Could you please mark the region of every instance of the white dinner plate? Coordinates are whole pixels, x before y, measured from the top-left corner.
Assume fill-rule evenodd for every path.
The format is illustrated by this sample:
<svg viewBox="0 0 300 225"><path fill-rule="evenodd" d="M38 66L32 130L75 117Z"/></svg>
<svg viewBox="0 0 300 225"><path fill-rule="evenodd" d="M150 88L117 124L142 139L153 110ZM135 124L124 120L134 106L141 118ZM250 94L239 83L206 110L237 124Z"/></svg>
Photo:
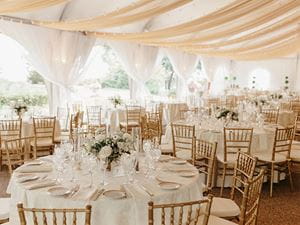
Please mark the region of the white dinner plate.
<svg viewBox="0 0 300 225"><path fill-rule="evenodd" d="M69 188L58 186L60 187L53 187L47 190L49 191L46 192L52 196L63 196L70 193L70 189L67 189Z"/></svg>
<svg viewBox="0 0 300 225"><path fill-rule="evenodd" d="M159 184L160 188L164 189L165 190L176 190L180 188L181 186L181 184L173 182L160 182Z"/></svg>
<svg viewBox="0 0 300 225"><path fill-rule="evenodd" d="M187 170L185 171L181 171L177 174L179 174L179 176L183 177L187 177L187 178L196 176L198 173L195 171L191 171Z"/></svg>
<svg viewBox="0 0 300 225"><path fill-rule="evenodd" d="M112 199L121 199L126 197L126 193L124 191L118 190L110 190L106 191L102 194L105 196Z"/></svg>
<svg viewBox="0 0 300 225"><path fill-rule="evenodd" d="M175 159L171 161L173 164L182 165L186 163L188 161L180 159L179 159Z"/></svg>

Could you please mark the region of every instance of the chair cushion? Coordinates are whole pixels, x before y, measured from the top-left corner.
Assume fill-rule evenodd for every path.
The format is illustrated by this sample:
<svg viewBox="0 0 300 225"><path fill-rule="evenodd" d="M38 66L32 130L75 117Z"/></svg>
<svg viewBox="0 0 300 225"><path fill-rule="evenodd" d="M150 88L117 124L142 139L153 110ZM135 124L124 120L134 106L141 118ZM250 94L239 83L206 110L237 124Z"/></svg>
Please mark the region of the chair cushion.
<svg viewBox="0 0 300 225"><path fill-rule="evenodd" d="M10 198L0 198L0 220L3 220L9 218L9 210L10 202Z"/></svg>
<svg viewBox="0 0 300 225"><path fill-rule="evenodd" d="M37 142L37 147L43 147L52 146L53 144L51 139L38 139ZM35 143L33 140L31 143L32 147L33 145L34 147Z"/></svg>
<svg viewBox="0 0 300 225"><path fill-rule="evenodd" d="M235 163L237 159L237 154L227 154L227 163L230 164L235 164ZM224 154L222 153L217 153L217 160L223 163L225 162L224 158Z"/></svg>
<svg viewBox="0 0 300 225"><path fill-rule="evenodd" d="M173 153L173 148L171 144L165 143L167 144L162 144L160 145L160 149L162 153Z"/></svg>
<svg viewBox="0 0 300 225"><path fill-rule="evenodd" d="M272 161L272 152L256 152L252 154L254 156L258 158L258 160L266 162L278 162L276 163L285 162L286 160L286 155L282 153L283 154L279 154L279 153L275 155L275 159L276 160Z"/></svg>
<svg viewBox="0 0 300 225"><path fill-rule="evenodd" d="M129 123L128 121L128 126L131 127L139 126L139 122L131 121ZM120 125L123 127L127 127L127 122L120 122Z"/></svg>
<svg viewBox="0 0 300 225"><path fill-rule="evenodd" d="M291 157L292 161L296 162L300 162L300 150L293 150L292 148L290 155L290 159Z"/></svg>
<svg viewBox="0 0 300 225"><path fill-rule="evenodd" d="M177 151L176 153L176 157L179 158L186 160L190 160L192 159L192 155L191 151L187 150L180 150L182 151Z"/></svg>
<svg viewBox="0 0 300 225"><path fill-rule="evenodd" d="M226 220L212 215L209 216L208 225L237 225L237 224L231 221ZM197 225L201 225L203 224L204 216L203 214L199 219Z"/></svg>
<svg viewBox="0 0 300 225"><path fill-rule="evenodd" d="M215 197L214 197L212 202L211 211L211 215L212 215L224 218L229 218L239 216L240 212L240 208L239 207L233 200L225 198ZM204 212L206 207L206 204L205 204L201 207L201 211Z"/></svg>

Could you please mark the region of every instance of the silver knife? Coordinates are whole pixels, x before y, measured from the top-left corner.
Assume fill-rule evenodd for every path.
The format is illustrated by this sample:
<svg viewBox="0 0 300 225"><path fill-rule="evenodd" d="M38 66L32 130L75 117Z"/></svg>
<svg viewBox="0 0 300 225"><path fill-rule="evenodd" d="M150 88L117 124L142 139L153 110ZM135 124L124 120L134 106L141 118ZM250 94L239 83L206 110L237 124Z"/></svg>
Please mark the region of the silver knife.
<svg viewBox="0 0 300 225"><path fill-rule="evenodd" d="M154 194L146 188L143 184L139 184L139 185L146 193L152 197L154 196Z"/></svg>

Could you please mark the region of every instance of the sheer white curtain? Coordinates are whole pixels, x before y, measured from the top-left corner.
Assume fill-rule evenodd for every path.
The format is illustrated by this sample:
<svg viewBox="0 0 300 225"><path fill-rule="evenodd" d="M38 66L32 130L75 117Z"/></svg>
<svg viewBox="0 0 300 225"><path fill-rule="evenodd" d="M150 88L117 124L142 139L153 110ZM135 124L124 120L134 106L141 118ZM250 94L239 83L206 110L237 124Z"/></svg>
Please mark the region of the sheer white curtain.
<svg viewBox="0 0 300 225"><path fill-rule="evenodd" d="M122 42L110 42L109 44L117 53L123 63L124 67L128 74L132 79L130 83L130 95L131 99L139 100L139 101L143 100L143 97L149 95L149 92L145 86L145 84L151 77L154 71L157 59L159 49L157 47L153 47L145 46L138 44Z"/></svg>
<svg viewBox="0 0 300 225"><path fill-rule="evenodd" d="M188 78L191 76L195 69L197 65L198 61L198 56L196 55L190 54L180 51L173 49L167 49L167 54L170 60L172 65L175 72L178 76L176 92L176 98L179 100L184 100L187 94L187 85L186 83Z"/></svg>
<svg viewBox="0 0 300 225"><path fill-rule="evenodd" d="M0 21L0 31L19 42L29 53L29 58L32 64L41 75L48 81L54 84L56 88L50 88L50 83L46 84L49 91L50 113L54 113L57 106L64 104L69 100L64 96L63 98L59 93L63 92L67 93L70 87L75 84L83 73L85 65L91 50L95 43L95 39L85 36L80 33L67 32L43 28L22 24Z"/></svg>

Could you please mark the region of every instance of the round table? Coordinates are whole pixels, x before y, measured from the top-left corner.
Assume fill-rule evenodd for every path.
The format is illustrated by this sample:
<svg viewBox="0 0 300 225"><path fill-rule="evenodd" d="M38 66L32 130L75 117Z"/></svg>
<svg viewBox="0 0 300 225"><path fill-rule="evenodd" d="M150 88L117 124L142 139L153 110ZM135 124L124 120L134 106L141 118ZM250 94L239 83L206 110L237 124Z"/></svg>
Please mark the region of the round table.
<svg viewBox="0 0 300 225"><path fill-rule="evenodd" d="M14 173L10 181L7 192L11 194L10 215L10 225L19 224L16 204L21 201L25 207L48 208L81 208L88 204L92 204L92 224L103 225L144 225L148 224L147 217L148 202L153 201L156 203L166 203L190 201L202 198L202 182L203 178L197 172L196 168L189 164L179 165L174 164L172 158L167 162L161 162L157 163L157 175L152 178L146 178L143 172L143 163L146 160L140 156L140 166L141 170L136 174L134 183L124 184L124 176L115 175L111 172L107 172L106 179L106 184L100 187L100 174L94 173L94 184L96 185L91 188L86 186L91 182L86 170L81 170L77 172L79 182L81 186L80 190L72 197L53 197L46 192L51 187L47 187L30 190L30 183L18 183L20 174L32 167L24 165L18 168ZM111 199L104 195L93 201L89 200L93 193L101 188L107 190L125 190L127 197L122 199ZM161 180L172 182L176 182L181 185L179 189L173 190L164 190L158 185ZM42 173L36 173L47 181L51 181L55 174L54 170ZM178 174L182 170L191 170L195 172L194 176L189 178L183 177ZM51 159L48 155L47 160L39 168L51 168L52 164ZM145 188L153 194L153 197L148 194ZM82 222L83 217L79 217L79 222ZM33 170L39 170L36 165ZM68 186L67 180L63 186ZM34 181L37 183L42 181Z"/></svg>

